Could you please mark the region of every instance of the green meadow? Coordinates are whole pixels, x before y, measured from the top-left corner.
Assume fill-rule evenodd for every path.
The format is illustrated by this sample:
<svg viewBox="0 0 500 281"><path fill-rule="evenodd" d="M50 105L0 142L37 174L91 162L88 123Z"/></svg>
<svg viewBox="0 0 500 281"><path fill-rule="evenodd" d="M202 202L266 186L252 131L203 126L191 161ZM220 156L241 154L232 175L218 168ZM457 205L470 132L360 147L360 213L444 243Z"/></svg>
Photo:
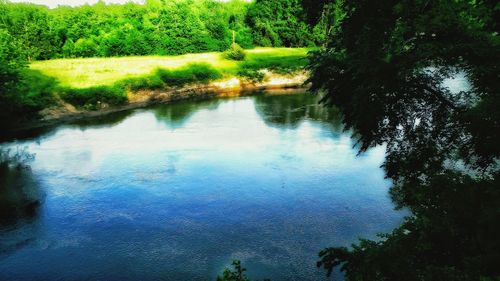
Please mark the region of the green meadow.
<svg viewBox="0 0 500 281"><path fill-rule="evenodd" d="M227 60L218 52L172 56L146 56L103 58L61 59L34 62L30 65L30 69L39 71L43 74L56 79L62 87L81 89L102 86L112 86L123 81L153 76L159 69L175 71L184 69L191 65L206 65L223 76L236 76L244 70L273 69L279 72L295 70L306 65L308 48L257 48L246 51L246 58L242 61Z"/></svg>
<svg viewBox="0 0 500 281"><path fill-rule="evenodd" d="M32 62L29 68L23 74L25 87L20 93L23 106L39 110L53 105L58 97L74 106L89 109L96 109L99 103L104 103L112 105L119 105L127 102L127 93L142 90L162 89L182 86L191 83L207 83L211 81L237 77L255 82L263 79L258 70L266 69L279 73L290 73L304 68L308 61L307 54L312 49L304 48L257 48L246 51L245 59L241 61L227 60L221 52L214 52L173 56L143 56L100 58L58 59Z"/></svg>

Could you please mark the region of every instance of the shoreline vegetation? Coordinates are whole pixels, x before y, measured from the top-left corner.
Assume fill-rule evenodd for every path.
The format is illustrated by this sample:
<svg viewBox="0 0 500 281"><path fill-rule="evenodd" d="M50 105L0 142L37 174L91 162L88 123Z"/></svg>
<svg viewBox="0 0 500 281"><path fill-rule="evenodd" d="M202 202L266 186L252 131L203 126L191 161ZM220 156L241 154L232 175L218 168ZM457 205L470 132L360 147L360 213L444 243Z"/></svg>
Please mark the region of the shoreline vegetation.
<svg viewBox="0 0 500 281"><path fill-rule="evenodd" d="M223 53L216 52L175 56L155 56L104 58L64 59L32 62L24 74L24 80L31 89L25 93L37 102L41 103L32 118L24 119L7 130L14 131L46 126L86 118L94 117L155 104L172 102L180 100L204 98L219 96L234 96L245 95L251 92L275 89L297 88L301 91L307 88L308 73L303 69L307 63L307 54L310 49L302 48L258 48L246 51L246 58L242 61L225 60Z"/></svg>
<svg viewBox="0 0 500 281"><path fill-rule="evenodd" d="M324 43L327 21L312 23L298 0L263 1L166 0L148 0L143 3L107 4L103 1L91 5L54 7L50 9L44 6L26 3L13 3L7 0L0 0L0 100L0 127L2 131L9 130L29 121L39 119L39 112L54 107L91 111L111 107L128 105L130 92L180 89L188 85L230 80L236 78L247 84L265 82L268 73L293 75L308 63L307 52L319 48Z"/></svg>

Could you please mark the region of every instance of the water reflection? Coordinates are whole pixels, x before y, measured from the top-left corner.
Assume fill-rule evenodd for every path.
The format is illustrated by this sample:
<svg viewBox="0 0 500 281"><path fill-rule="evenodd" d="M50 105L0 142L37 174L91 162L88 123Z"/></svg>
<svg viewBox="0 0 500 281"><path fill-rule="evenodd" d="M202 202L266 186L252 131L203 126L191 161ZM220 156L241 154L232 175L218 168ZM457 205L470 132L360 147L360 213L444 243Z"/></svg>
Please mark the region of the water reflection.
<svg viewBox="0 0 500 281"><path fill-rule="evenodd" d="M342 130L342 126L339 112L334 108L330 108L319 105L319 97L308 94L302 95L261 95L255 97L255 108L267 125L283 128L283 127L293 129L298 127L302 121L307 120L320 121L321 123L330 125L332 129L338 132Z"/></svg>
<svg viewBox="0 0 500 281"><path fill-rule="evenodd" d="M111 127L117 125L121 123L134 112L130 110L128 111L116 112L109 115L102 116L84 119L79 120L71 122L65 125L68 128L76 128L81 130L92 129L106 128Z"/></svg>
<svg viewBox="0 0 500 281"><path fill-rule="evenodd" d="M37 231L37 221L39 218L39 211L42 200L41 192L28 163L35 156L22 149L18 149L14 152L0 148L0 234L0 255L15 251L34 241Z"/></svg>
<svg viewBox="0 0 500 281"><path fill-rule="evenodd" d="M99 116L88 118L67 121L56 125L49 125L45 126L13 131L8 131L0 132L0 142L8 142L14 140L36 139L37 141L41 141L44 139L52 137L57 131L63 128L72 128L82 130L90 129L107 128L119 124L133 113L133 110L128 110L126 111L116 112L103 116Z"/></svg>
<svg viewBox="0 0 500 281"><path fill-rule="evenodd" d="M177 103L170 105L166 105L156 106L153 110L156 117L158 121L162 121L165 125L171 128L179 128L183 126L195 112L204 109L211 110L215 110L219 105L222 101L222 99L211 98L207 100L191 101L181 101Z"/></svg>
<svg viewBox="0 0 500 281"><path fill-rule="evenodd" d="M42 206L28 228L16 223L9 231L0 230L0 241L6 245L19 245L3 255L0 264L0 280L203 280L212 279L234 258L240 259L251 270L250 275L253 279L269 277L273 280L322 280L325 273L315 268L317 252L327 245L350 245L358 236L369 237L392 228L400 221L402 214L395 212L387 193L388 183L379 167L383 160L383 148L372 149L362 157L357 157L349 135L343 133L335 112L318 107L314 96L300 95L257 96L162 105L83 123L60 126L42 136L6 144L27 146L37 156L31 165L31 175L16 175L33 182L45 195Z"/></svg>

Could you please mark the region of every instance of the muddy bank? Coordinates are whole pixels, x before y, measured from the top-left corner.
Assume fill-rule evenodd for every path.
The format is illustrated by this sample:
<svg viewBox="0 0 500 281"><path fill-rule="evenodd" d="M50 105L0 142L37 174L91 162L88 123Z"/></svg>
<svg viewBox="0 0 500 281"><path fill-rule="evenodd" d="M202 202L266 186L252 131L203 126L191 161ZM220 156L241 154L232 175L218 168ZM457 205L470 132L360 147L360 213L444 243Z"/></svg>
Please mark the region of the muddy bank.
<svg viewBox="0 0 500 281"><path fill-rule="evenodd" d="M266 72L263 82L254 83L235 77L230 78L205 84L193 84L178 88L174 88L157 90L140 90L136 92L128 92L128 103L120 106L110 106L103 103L99 103L99 108L95 110L89 110L75 107L61 100L57 106L45 109L39 112L39 119L24 123L9 131L8 133L38 128L76 121L82 119L102 116L113 113L145 107L156 104L169 103L183 100L200 99L216 97L229 97L242 96L271 91L275 94L300 93L309 88L305 83L308 77L306 71L303 71L292 74L278 74Z"/></svg>

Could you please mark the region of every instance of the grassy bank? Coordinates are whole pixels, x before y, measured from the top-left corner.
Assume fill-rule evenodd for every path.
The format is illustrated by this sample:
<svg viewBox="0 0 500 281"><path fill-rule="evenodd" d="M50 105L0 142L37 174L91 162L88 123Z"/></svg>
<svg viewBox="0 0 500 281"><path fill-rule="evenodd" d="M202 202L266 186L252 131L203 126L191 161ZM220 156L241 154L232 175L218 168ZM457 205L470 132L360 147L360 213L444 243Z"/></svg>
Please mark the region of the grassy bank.
<svg viewBox="0 0 500 281"><path fill-rule="evenodd" d="M179 70L193 64L199 64L208 65L215 69L223 75L235 75L249 69L253 70L265 68L280 70L294 69L304 66L307 49L299 48L258 48L251 50L247 50L247 55L244 61L233 61L224 59L221 53L190 54L178 56L154 56L110 58L70 59L63 59L35 62L30 65L30 69L37 70L46 75L57 79L61 86L77 89L104 86L112 86L121 81L151 76L159 69L170 70Z"/></svg>
<svg viewBox="0 0 500 281"><path fill-rule="evenodd" d="M23 99L27 106L34 103L37 109L51 106L59 98L79 108L96 109L100 104L119 105L127 102L127 93L140 90L173 88L193 83L207 83L212 81L238 77L253 81L262 80L262 75L258 70L265 69L280 73L289 73L304 67L307 62L307 49L301 48L259 48L248 51L244 61L233 61L225 59L221 53L213 53L191 54L179 56L158 56L107 58L73 59L63 59L33 62L25 75L26 86L30 94Z"/></svg>

